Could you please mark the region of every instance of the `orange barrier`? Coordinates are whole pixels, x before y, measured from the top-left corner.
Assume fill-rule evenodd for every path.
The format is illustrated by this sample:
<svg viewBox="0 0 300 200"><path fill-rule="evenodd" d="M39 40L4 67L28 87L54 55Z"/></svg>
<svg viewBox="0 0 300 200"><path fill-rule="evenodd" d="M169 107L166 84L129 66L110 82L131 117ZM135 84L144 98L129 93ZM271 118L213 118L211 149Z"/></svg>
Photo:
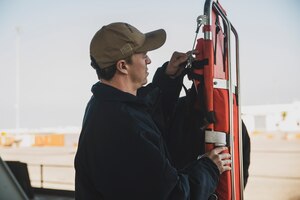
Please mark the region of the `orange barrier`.
<svg viewBox="0 0 300 200"><path fill-rule="evenodd" d="M64 146L65 144L65 139L63 134L50 134L48 135L35 135L35 141L33 145L34 146Z"/></svg>

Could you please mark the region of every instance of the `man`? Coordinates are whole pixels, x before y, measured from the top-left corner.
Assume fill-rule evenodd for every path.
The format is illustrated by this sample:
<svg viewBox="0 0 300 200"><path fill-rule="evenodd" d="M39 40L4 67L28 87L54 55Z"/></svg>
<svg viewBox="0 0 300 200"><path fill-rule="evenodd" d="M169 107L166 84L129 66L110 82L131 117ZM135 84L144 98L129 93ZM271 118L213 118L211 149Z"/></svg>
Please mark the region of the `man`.
<svg viewBox="0 0 300 200"><path fill-rule="evenodd" d="M90 46L91 65L95 68L100 81L92 87L93 95L87 105L75 160L76 177L75 182L75 198L89 200L95 199L116 200L122 199L131 200L162 200L208 199L215 189L218 181L219 175L225 171L230 170L230 154L222 153L227 147L217 148L178 171L172 165L161 133L166 131L164 124L170 120L170 116L178 98L182 82L181 74L183 65L187 60L187 54L175 52L169 61L157 70L152 83L144 87L147 82L148 70L147 66L152 62L146 53L162 46L166 39L166 32L161 29L144 34L132 26L126 23L113 23L101 28L92 39Z"/></svg>

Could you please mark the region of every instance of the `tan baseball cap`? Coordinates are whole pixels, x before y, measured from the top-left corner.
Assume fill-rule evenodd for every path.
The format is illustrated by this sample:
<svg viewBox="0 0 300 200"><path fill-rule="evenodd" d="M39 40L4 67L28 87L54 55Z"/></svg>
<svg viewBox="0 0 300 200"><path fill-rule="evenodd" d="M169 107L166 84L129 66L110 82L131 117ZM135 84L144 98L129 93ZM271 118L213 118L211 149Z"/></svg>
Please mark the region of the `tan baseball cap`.
<svg viewBox="0 0 300 200"><path fill-rule="evenodd" d="M165 30L161 29L146 33L145 34L141 32L136 28L129 24L121 22L113 23L108 25L104 26L96 33L91 41L90 46L90 54L95 60L101 69L111 66L121 59L124 59L136 53L140 53L149 51L154 50L160 47L165 43L166 39L166 34Z"/></svg>

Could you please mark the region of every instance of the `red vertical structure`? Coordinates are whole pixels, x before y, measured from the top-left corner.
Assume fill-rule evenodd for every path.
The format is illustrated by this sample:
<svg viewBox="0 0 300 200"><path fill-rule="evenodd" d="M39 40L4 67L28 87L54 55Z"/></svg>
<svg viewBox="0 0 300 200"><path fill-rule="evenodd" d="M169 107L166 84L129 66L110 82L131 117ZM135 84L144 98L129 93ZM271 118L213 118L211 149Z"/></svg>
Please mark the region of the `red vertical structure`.
<svg viewBox="0 0 300 200"><path fill-rule="evenodd" d="M217 0L206 0L204 8L204 15L197 17L198 25L198 31L201 26L204 37L197 40L196 48L199 52L190 67L194 76L190 76L199 95L200 92L203 98L199 99L196 103L196 108L203 106L206 114L206 120L208 124L205 131L205 140L206 152L217 146L227 146L232 157L231 171L224 172L221 176L216 192L215 192L219 200L239 200L243 199L243 191L244 187L243 183L242 148L241 128L240 105L240 87L239 64L239 51L238 34L230 22L225 11L221 6ZM201 61L203 66L197 66ZM235 40L230 40L233 35ZM232 43L236 44L232 49ZM236 63L233 66L232 62ZM202 61L205 61L204 65Z"/></svg>

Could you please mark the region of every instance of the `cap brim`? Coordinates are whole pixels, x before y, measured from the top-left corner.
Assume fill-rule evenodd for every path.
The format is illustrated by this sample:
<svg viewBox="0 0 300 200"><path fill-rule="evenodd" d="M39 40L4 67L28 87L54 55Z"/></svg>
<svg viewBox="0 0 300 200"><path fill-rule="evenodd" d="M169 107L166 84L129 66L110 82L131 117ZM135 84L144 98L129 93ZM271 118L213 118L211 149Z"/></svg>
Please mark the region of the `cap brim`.
<svg viewBox="0 0 300 200"><path fill-rule="evenodd" d="M149 32L145 34L145 41L142 47L139 48L135 51L138 52L145 52L154 50L159 48L165 43L166 39L166 33L164 29L160 29L158 30L154 30L156 31Z"/></svg>

